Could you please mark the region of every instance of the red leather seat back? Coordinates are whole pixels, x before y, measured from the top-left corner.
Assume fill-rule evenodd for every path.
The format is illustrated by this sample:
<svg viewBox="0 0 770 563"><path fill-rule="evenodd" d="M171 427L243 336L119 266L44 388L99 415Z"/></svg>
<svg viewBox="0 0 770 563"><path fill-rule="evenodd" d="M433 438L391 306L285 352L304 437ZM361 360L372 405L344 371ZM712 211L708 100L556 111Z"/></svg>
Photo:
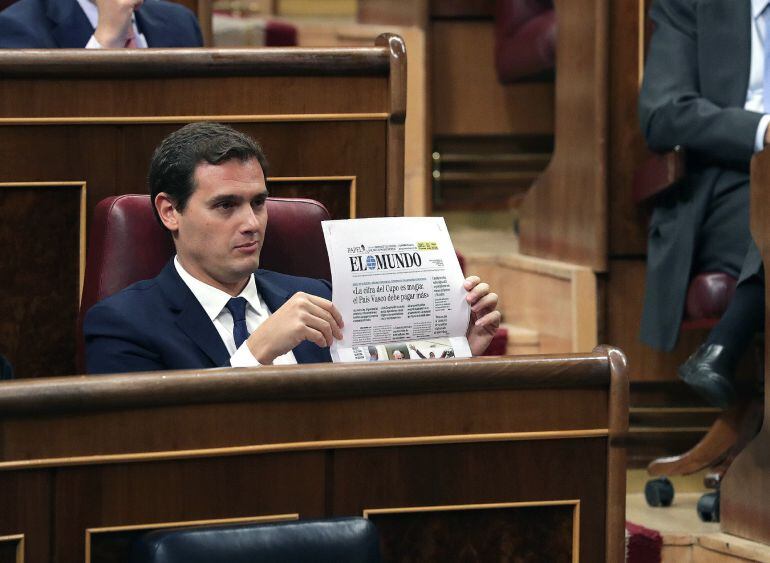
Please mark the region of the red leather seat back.
<svg viewBox="0 0 770 563"><path fill-rule="evenodd" d="M495 62L499 81L503 83L509 83L553 69L555 65L557 22L556 14L552 0L498 0L495 19Z"/></svg>
<svg viewBox="0 0 770 563"><path fill-rule="evenodd" d="M298 45L298 31L297 26L287 22L272 20L268 20L265 25L265 47L289 47Z"/></svg>
<svg viewBox="0 0 770 563"><path fill-rule="evenodd" d="M690 283L687 294L684 318L682 325L682 330L701 328L709 328L715 324L725 311L734 294L737 283L735 278L723 272L707 272L695 275Z"/></svg>
<svg viewBox="0 0 770 563"><path fill-rule="evenodd" d="M149 195L129 194L103 199L95 208L91 226L81 307L83 312L102 299L117 292L135 282L156 276L174 252L172 238L169 232L160 227L152 211Z"/></svg>
<svg viewBox="0 0 770 563"><path fill-rule="evenodd" d="M264 243L260 257L260 267L266 269L292 275L302 276L331 281L329 261L320 222L331 218L327 209L319 202L308 199L282 198L269 198L267 202L268 220Z"/></svg>
<svg viewBox="0 0 770 563"><path fill-rule="evenodd" d="M156 276L175 252L171 234L159 225L153 213L149 195L128 194L106 198L96 205L91 226L82 298L78 322L78 369L82 372L83 362L82 321L86 311L95 303L135 282ZM323 205L316 201L307 199L267 198L268 223L260 259L260 267L287 274L330 280L330 270L320 222L331 218Z"/></svg>

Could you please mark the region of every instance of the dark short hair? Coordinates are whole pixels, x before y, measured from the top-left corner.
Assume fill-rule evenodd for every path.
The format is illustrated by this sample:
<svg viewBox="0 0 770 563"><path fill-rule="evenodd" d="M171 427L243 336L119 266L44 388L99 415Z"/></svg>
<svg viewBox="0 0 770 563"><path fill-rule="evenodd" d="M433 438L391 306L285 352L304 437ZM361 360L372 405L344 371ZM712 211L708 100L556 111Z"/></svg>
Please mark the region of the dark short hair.
<svg viewBox="0 0 770 563"><path fill-rule="evenodd" d="M176 209L182 212L195 189L195 170L198 165L205 162L212 165L221 164L233 159L243 162L256 158L266 175L267 161L261 146L249 136L226 125L207 122L195 122L187 125L167 136L156 149L151 160L148 181L153 211L158 221L163 225L154 204L156 196L162 192L168 194Z"/></svg>

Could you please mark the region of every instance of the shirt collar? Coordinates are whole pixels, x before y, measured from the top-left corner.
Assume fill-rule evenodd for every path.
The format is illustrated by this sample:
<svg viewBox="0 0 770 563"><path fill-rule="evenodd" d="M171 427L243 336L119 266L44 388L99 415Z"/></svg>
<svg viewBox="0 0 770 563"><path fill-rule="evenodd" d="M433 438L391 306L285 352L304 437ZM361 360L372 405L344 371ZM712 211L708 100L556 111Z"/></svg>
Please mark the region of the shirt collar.
<svg viewBox="0 0 770 563"><path fill-rule="evenodd" d="M752 16L754 19L758 18L767 7L770 0L751 0L752 10Z"/></svg>
<svg viewBox="0 0 770 563"><path fill-rule="evenodd" d="M231 296L227 293L195 278L184 269L179 261L176 255L174 261L175 268L182 279L202 306L210 320L216 319L224 309ZM263 310L253 273L243 290L238 296L245 298L250 307L259 314L262 314Z"/></svg>

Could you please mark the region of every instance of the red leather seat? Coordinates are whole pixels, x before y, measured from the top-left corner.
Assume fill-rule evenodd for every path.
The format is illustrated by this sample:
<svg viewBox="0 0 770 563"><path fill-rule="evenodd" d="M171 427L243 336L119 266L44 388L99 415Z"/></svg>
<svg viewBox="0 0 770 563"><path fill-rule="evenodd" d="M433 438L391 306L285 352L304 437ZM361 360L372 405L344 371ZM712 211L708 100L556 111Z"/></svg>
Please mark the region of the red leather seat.
<svg viewBox="0 0 770 563"><path fill-rule="evenodd" d="M714 326L724 313L734 294L737 283L737 279L723 272L706 272L697 275L691 280L687 294L684 318L682 324L682 330L690 330L700 328L710 328Z"/></svg>
<svg viewBox="0 0 770 563"><path fill-rule="evenodd" d="M156 276L175 252L171 235L160 226L153 213L149 195L129 194L106 198L96 205L91 226L82 298L78 323L78 370L83 371L82 321L86 311L95 303L135 282ZM300 199L268 198L267 209L269 218L259 266L282 273L331 280L330 270L320 222L331 218L324 205L312 200Z"/></svg>
<svg viewBox="0 0 770 563"><path fill-rule="evenodd" d="M289 47L298 45L298 30L296 26L290 23L276 20L268 20L265 25L265 47Z"/></svg>
<svg viewBox="0 0 770 563"><path fill-rule="evenodd" d="M495 61L498 78L502 83L509 83L553 69L555 64L557 21L552 0L498 0L496 14L496 30Z"/></svg>

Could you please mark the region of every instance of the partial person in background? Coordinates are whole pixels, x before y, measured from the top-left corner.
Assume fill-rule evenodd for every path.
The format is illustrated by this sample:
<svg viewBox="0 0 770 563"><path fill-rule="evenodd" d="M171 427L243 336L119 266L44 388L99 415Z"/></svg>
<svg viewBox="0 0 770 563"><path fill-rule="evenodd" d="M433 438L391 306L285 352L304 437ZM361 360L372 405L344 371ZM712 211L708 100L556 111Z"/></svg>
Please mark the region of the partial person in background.
<svg viewBox="0 0 770 563"><path fill-rule="evenodd" d="M712 404L723 407L735 401L733 374L738 359L764 323L764 286L761 260L749 232L749 166L752 156L769 144L767 108L765 54L770 52L768 0L656 0L649 13L654 24L639 101L640 126L651 149L659 153L681 146L687 154L687 178L657 200L649 227L645 302L641 325L641 339L655 348L670 351L677 343L689 281L694 273L719 271L741 279L732 302L703 345L679 368L679 376Z"/></svg>
<svg viewBox="0 0 770 563"><path fill-rule="evenodd" d="M0 354L0 380L9 380L14 378L13 369L11 364L6 357Z"/></svg>
<svg viewBox="0 0 770 563"><path fill-rule="evenodd" d="M495 63L498 79L502 84L508 84L554 71L556 51L557 18L552 0L497 0L495 10Z"/></svg>
<svg viewBox="0 0 770 563"><path fill-rule="evenodd" d="M188 9L176 3L160 0L19 0L0 13L0 48L62 48L199 47L203 45L202 35L195 15Z"/></svg>

